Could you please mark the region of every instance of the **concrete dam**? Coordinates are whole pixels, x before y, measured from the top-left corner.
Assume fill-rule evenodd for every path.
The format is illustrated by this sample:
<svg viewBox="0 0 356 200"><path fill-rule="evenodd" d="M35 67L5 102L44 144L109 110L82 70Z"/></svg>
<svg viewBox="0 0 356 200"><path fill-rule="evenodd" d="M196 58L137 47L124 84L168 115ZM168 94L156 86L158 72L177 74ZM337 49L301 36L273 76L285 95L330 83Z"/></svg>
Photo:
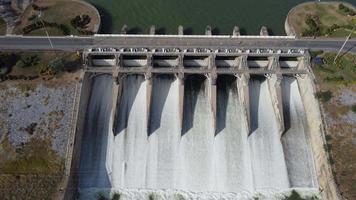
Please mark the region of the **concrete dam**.
<svg viewBox="0 0 356 200"><path fill-rule="evenodd" d="M169 50L145 49L133 50L111 48L105 50L91 49L84 52L85 71L82 88L76 142L75 188L80 199L96 199L98 194L108 196L118 193L122 199L283 199L294 190L303 195L319 195L319 171L314 152L312 132L319 128L308 114L314 111L306 105L314 95L308 52L303 50L279 50L273 49L263 52L259 50L204 50L197 49L187 50L173 49Z"/></svg>

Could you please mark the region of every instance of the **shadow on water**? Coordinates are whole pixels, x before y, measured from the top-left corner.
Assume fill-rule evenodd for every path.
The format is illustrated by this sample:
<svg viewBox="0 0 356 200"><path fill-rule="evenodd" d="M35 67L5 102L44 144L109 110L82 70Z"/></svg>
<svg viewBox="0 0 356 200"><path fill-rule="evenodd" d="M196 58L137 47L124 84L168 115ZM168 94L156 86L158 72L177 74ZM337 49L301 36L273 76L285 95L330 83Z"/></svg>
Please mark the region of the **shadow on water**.
<svg viewBox="0 0 356 200"><path fill-rule="evenodd" d="M192 27L191 27L184 28L184 32L183 30L184 35L193 35L193 28Z"/></svg>
<svg viewBox="0 0 356 200"><path fill-rule="evenodd" d="M101 19L101 26L99 31L98 31L99 33L108 34L112 33L113 31L112 16L109 11L108 11L104 8L94 3L93 5L96 7L99 12Z"/></svg>
<svg viewBox="0 0 356 200"><path fill-rule="evenodd" d="M148 136L149 136L157 130L161 126L162 116L163 109L165 104L170 90L173 83L175 79L172 75L156 75L158 76L154 76L153 81L152 93L151 98L150 119L148 126Z"/></svg>
<svg viewBox="0 0 356 200"><path fill-rule="evenodd" d="M114 129L114 133L115 137L117 135L125 129L127 128L128 123L128 119L134 102L136 98L139 91L141 85L144 81L144 77L141 75L129 75L122 79L122 92L120 100L119 99L120 102L116 109L116 126ZM129 79L135 79L135 81L134 85L130 85L130 83Z"/></svg>
<svg viewBox="0 0 356 200"><path fill-rule="evenodd" d="M240 35L247 35L247 33L246 29L242 27L241 29L240 27Z"/></svg>
<svg viewBox="0 0 356 200"><path fill-rule="evenodd" d="M283 107L284 123L285 129L283 134L285 134L291 127L291 115L290 110L291 86L292 82L290 81L288 81L287 77L283 77L281 85L282 89L282 97Z"/></svg>
<svg viewBox="0 0 356 200"><path fill-rule="evenodd" d="M258 120L259 118L259 107L261 91L261 84L265 81L265 77L261 76L251 76L249 83L250 104L250 126L251 130L249 135L251 134L258 129L259 124Z"/></svg>
<svg viewBox="0 0 356 200"><path fill-rule="evenodd" d="M185 77L184 83L185 87L184 92L184 98L183 119L183 124L182 131L181 135L183 136L193 127L194 121L194 116L196 109L198 98L198 96L205 92L205 87L206 77L202 75L189 75Z"/></svg>
<svg viewBox="0 0 356 200"><path fill-rule="evenodd" d="M127 31L127 34L142 34L143 32L142 28L138 27L131 27L133 28L129 28Z"/></svg>
<svg viewBox="0 0 356 200"><path fill-rule="evenodd" d="M101 75L96 77L95 77L92 83L92 88L86 113L84 125L84 130L82 138L80 156L79 171L77 175L79 180L78 184L78 188L82 189L95 187L102 188L112 188L108 175L109 173L106 167L106 151L108 144L109 122L111 107L111 99L112 89L111 87L103 90L101 87L112 86L112 77L108 75Z"/></svg>
<svg viewBox="0 0 356 200"><path fill-rule="evenodd" d="M161 27L155 30L157 31L154 33L159 34L166 34L167 32L165 27Z"/></svg>
<svg viewBox="0 0 356 200"><path fill-rule="evenodd" d="M219 134L222 130L226 128L226 124L227 108L229 101L229 100L232 101L232 99L229 99L230 95L228 94L232 93L232 95L236 95L237 97L237 92L236 77L229 75L222 75L217 77L217 127L216 131L215 136ZM229 111L232 112L234 111Z"/></svg>
<svg viewBox="0 0 356 200"><path fill-rule="evenodd" d="M219 35L220 33L220 32L219 28L215 27L212 29L212 35Z"/></svg>
<svg viewBox="0 0 356 200"><path fill-rule="evenodd" d="M268 34L272 36L276 35L275 34L272 29L267 27Z"/></svg>

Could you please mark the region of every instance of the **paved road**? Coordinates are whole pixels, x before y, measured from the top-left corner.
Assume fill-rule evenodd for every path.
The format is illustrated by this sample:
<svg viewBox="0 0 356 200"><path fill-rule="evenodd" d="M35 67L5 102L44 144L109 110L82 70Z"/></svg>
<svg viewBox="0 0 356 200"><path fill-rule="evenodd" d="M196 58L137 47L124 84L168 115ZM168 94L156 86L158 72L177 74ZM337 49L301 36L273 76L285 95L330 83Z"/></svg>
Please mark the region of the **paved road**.
<svg viewBox="0 0 356 200"><path fill-rule="evenodd" d="M343 39L303 39L281 38L242 38L220 37L214 37L210 38L204 37L154 37L146 36L136 37L132 36L108 37L50 37L55 50L79 50L92 47L147 47L151 48L164 47L191 48L197 47L206 48L227 48L231 47L236 48L302 48L313 49L338 50L342 45L344 41ZM0 50L50 50L52 49L47 37L24 37L4 36L0 38ZM344 49L346 51L356 52L356 39L351 39L346 45Z"/></svg>

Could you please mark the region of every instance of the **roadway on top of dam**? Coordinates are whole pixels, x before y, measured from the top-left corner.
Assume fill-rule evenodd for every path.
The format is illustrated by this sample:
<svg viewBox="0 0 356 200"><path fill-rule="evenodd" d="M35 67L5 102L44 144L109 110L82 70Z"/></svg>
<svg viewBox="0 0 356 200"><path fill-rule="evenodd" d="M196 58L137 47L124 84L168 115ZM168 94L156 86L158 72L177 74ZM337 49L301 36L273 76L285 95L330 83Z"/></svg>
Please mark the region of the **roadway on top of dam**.
<svg viewBox="0 0 356 200"><path fill-rule="evenodd" d="M95 35L97 36L83 37L75 36L51 37L53 48L50 46L49 38L37 36L0 36L0 50L62 50L67 51L80 50L97 47L135 47L160 48L164 47L189 48L193 48L197 47L204 48L262 48L279 48L283 49L290 48L302 48L316 50L338 50L343 44L345 40L344 38L319 38L315 39L309 38L297 38L282 36L227 36L183 35L110 35ZM350 39L346 44L343 51L356 52L356 39Z"/></svg>

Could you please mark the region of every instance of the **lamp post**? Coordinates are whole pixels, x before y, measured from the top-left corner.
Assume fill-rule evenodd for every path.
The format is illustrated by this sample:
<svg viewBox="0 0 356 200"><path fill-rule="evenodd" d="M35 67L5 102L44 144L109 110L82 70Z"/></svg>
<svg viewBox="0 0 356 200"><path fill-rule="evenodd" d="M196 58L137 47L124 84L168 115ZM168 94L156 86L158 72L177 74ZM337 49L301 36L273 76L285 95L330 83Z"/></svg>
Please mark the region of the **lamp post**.
<svg viewBox="0 0 356 200"><path fill-rule="evenodd" d="M38 17L42 24L47 36L49 42L52 49L54 48L51 40L49 36L49 34L46 28L45 24L42 19L41 17L42 15L42 11L40 11L40 14L39 12Z"/></svg>
<svg viewBox="0 0 356 200"><path fill-rule="evenodd" d="M354 30L356 26L354 26L349 35L346 37L345 41L339 50L337 54L334 59L333 63L335 64L338 57L344 47L348 41L351 37L351 35L352 35Z"/></svg>

